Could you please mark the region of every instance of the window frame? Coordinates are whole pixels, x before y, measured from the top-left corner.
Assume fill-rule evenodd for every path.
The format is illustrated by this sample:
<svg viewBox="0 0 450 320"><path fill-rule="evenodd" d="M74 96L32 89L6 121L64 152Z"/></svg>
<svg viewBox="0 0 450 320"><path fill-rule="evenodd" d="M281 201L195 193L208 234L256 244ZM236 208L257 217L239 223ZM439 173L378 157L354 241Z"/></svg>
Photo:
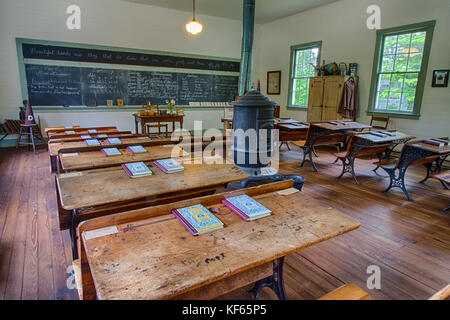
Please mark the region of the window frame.
<svg viewBox="0 0 450 320"><path fill-rule="evenodd" d="M419 119L421 115L420 113L425 85L426 81L433 36L436 23L436 20L379 30L377 30L377 34L375 52L372 73L372 75L367 115L383 116L388 116L396 118ZM426 32L421 69L419 72L415 98L412 112L379 110L376 110L376 105L378 85L378 81L383 59L384 46L385 38L389 36L418 32Z"/></svg>
<svg viewBox="0 0 450 320"><path fill-rule="evenodd" d="M288 104L287 108L294 110L307 110L309 106L304 106L294 105L292 99L293 88L295 68L295 60L296 52L300 50L306 50L317 47L319 48L318 61L319 65L321 60L322 46L322 40L313 42L291 46L290 51L290 68L289 81L288 100Z"/></svg>

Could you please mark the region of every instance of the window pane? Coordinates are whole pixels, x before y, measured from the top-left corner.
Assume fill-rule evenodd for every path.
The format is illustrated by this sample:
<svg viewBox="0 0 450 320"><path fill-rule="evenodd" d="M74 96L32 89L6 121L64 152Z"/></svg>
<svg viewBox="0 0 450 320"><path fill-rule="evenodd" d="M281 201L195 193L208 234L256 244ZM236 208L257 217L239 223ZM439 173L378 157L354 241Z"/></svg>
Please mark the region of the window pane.
<svg viewBox="0 0 450 320"><path fill-rule="evenodd" d="M401 93L390 93L387 109L391 111L399 111L400 107Z"/></svg>
<svg viewBox="0 0 450 320"><path fill-rule="evenodd" d="M406 74L405 77L404 82L404 86L403 91L406 92L410 92L415 93L418 81L418 78L419 74L417 73L413 73L415 74Z"/></svg>
<svg viewBox="0 0 450 320"><path fill-rule="evenodd" d="M390 86L390 82L391 76L390 74L383 74L379 76L378 91L389 91Z"/></svg>
<svg viewBox="0 0 450 320"><path fill-rule="evenodd" d="M407 64L409 55L405 54L399 54L401 55L397 55L395 59L395 63L394 72L406 72L407 70Z"/></svg>
<svg viewBox="0 0 450 320"><path fill-rule="evenodd" d="M383 91L385 92L378 92L377 96L376 107L377 110L386 110L387 108L389 93L388 91Z"/></svg>
<svg viewBox="0 0 450 320"><path fill-rule="evenodd" d="M396 56L390 55L385 55L383 58L381 72L392 72L394 67L394 57Z"/></svg>
<svg viewBox="0 0 450 320"><path fill-rule="evenodd" d="M404 93L403 93L402 97L400 110L402 111L406 111L410 112L413 111L414 104L415 98L415 93L411 93L408 92Z"/></svg>
<svg viewBox="0 0 450 320"><path fill-rule="evenodd" d="M398 36L390 36L385 38L384 47L384 54L395 54L396 51L397 39Z"/></svg>
<svg viewBox="0 0 450 320"><path fill-rule="evenodd" d="M420 71L422 63L423 55L422 53L418 53L416 54L411 54L409 58L408 69L408 71Z"/></svg>
<svg viewBox="0 0 450 320"><path fill-rule="evenodd" d="M307 106L308 105L309 85L309 78L302 78L300 79L294 79L293 88L293 92L292 101L293 105L303 106Z"/></svg>
<svg viewBox="0 0 450 320"><path fill-rule="evenodd" d="M404 74L393 74L391 78L390 85L390 91L393 92L402 92L403 84Z"/></svg>
<svg viewBox="0 0 450 320"><path fill-rule="evenodd" d="M423 52L425 43L426 33L424 32L420 32L412 34L411 48L411 52Z"/></svg>
<svg viewBox="0 0 450 320"><path fill-rule="evenodd" d="M411 41L411 34L402 34L404 35L399 35L398 38L396 54L398 55L403 54L408 54L409 52L410 45Z"/></svg>

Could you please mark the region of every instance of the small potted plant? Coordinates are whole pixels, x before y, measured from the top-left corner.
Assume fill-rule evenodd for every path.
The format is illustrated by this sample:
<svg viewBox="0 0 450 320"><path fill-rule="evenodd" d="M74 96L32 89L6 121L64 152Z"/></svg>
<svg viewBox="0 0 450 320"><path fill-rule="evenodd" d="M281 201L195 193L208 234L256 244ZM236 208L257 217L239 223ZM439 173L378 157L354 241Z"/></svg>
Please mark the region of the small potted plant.
<svg viewBox="0 0 450 320"><path fill-rule="evenodd" d="M171 115L176 114L175 106L176 102L176 100L174 99L169 100L171 101L167 100L166 101L167 108L168 110L168 114Z"/></svg>

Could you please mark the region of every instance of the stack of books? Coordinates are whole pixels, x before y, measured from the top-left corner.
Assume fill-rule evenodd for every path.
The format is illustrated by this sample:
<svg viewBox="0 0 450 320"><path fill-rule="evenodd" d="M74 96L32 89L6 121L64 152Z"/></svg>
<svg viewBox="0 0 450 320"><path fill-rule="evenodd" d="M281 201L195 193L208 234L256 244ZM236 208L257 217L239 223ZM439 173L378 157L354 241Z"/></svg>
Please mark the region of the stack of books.
<svg viewBox="0 0 450 320"><path fill-rule="evenodd" d="M123 154L118 150L120 149L114 148L104 148L100 151L106 156L110 157L111 156L117 156Z"/></svg>
<svg viewBox="0 0 450 320"><path fill-rule="evenodd" d="M424 143L435 146L440 147L440 148L448 145L449 143L449 141L440 139L432 138L433 139L428 139L423 141Z"/></svg>
<svg viewBox="0 0 450 320"><path fill-rule="evenodd" d="M199 204L194 206L185 208L172 210L172 212L191 234L195 236L223 228L224 226L222 222L216 217L207 209L203 205Z"/></svg>
<svg viewBox="0 0 450 320"><path fill-rule="evenodd" d="M90 139L93 138L89 135L81 135L80 138L83 139Z"/></svg>
<svg viewBox="0 0 450 320"><path fill-rule="evenodd" d="M234 212L239 216L246 221L252 221L268 216L272 213L269 209L265 207L247 195L242 195L235 197L229 198L222 200L222 203Z"/></svg>
<svg viewBox="0 0 450 320"><path fill-rule="evenodd" d="M126 149L133 153L144 153L148 152L143 146L139 145L135 146L128 146Z"/></svg>
<svg viewBox="0 0 450 320"><path fill-rule="evenodd" d="M112 144L120 144L122 143L120 139L118 138L107 138L106 141L107 143Z"/></svg>
<svg viewBox="0 0 450 320"><path fill-rule="evenodd" d="M96 146L100 145L100 142L96 139L89 139L85 140L85 141L88 146Z"/></svg>
<svg viewBox="0 0 450 320"><path fill-rule="evenodd" d="M132 163L122 164L122 167L127 174L130 178L136 178L148 176L152 175L152 171L142 162L138 162L136 163Z"/></svg>
<svg viewBox="0 0 450 320"><path fill-rule="evenodd" d="M155 166L156 166L160 169L165 173L172 173L184 171L184 167L175 160L173 159L164 159L160 160L157 160L153 162Z"/></svg>

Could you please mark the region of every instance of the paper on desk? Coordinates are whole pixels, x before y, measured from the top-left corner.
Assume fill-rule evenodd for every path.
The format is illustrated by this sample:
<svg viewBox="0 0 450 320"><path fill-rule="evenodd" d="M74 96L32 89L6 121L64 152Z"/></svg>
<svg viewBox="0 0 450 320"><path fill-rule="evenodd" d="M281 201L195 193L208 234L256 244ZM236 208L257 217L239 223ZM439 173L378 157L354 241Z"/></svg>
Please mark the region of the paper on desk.
<svg viewBox="0 0 450 320"><path fill-rule="evenodd" d="M109 226L111 227L107 227L94 230L87 231L83 232L83 235L86 241L87 240L98 238L100 237L109 235L114 234L119 232L117 226Z"/></svg>

